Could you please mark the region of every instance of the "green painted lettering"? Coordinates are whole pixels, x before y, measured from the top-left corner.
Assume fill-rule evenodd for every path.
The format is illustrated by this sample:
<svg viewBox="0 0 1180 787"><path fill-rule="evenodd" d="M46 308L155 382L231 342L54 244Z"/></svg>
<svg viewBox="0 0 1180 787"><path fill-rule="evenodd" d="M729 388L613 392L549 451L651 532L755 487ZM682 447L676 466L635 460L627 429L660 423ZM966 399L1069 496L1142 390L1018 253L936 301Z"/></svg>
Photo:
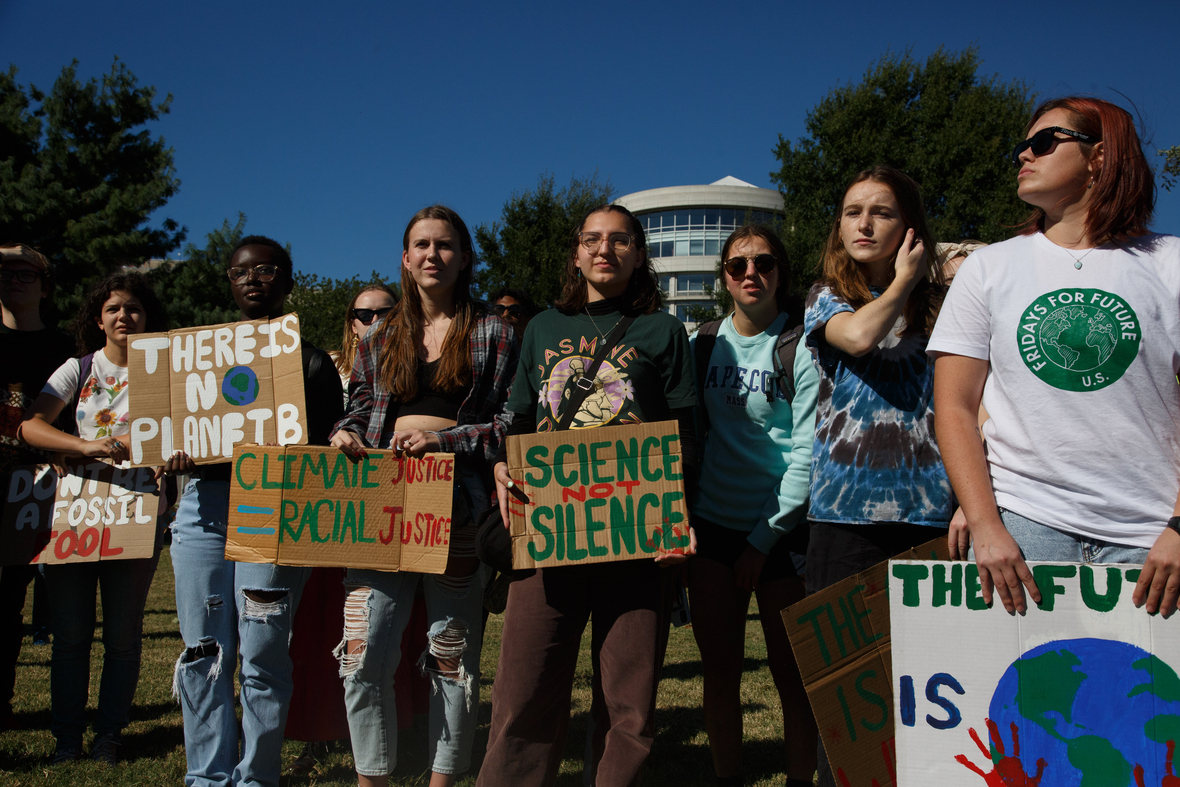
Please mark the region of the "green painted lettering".
<svg viewBox="0 0 1180 787"><path fill-rule="evenodd" d="M1088 608L1101 612L1108 612L1114 609L1118 601L1122 585L1122 576L1119 569L1112 567L1106 568L1106 592L1100 596L1097 592L1095 586L1095 571L1093 567L1088 565L1083 565L1080 572L1081 586L1081 594L1083 601Z"/></svg>
<svg viewBox="0 0 1180 787"><path fill-rule="evenodd" d="M321 476L321 483L326 486L328 473L327 464L327 455L324 453L315 454L315 459L313 459L311 454L305 453L300 456L302 456L298 483L298 489L304 489L306 471L310 469L313 475L317 475Z"/></svg>
<svg viewBox="0 0 1180 787"><path fill-rule="evenodd" d="M610 499L610 514L611 534L613 554L617 556L622 554L622 549L625 545L628 555L634 555L636 548L636 523L634 507L634 498L627 496L624 501L614 497Z"/></svg>
<svg viewBox="0 0 1180 787"><path fill-rule="evenodd" d="M942 563L934 564L932 576L932 607L940 607L946 605L949 592L951 606L958 607L962 604L963 571L961 563L954 563L951 570L951 578L949 583L946 578L946 565Z"/></svg>
<svg viewBox="0 0 1180 787"><path fill-rule="evenodd" d="M359 503L359 519L360 521L357 541L363 543L374 543L377 537L365 537L364 533L365 519L365 501L361 500ZM349 507L351 511L353 503L349 501Z"/></svg>
<svg viewBox="0 0 1180 787"><path fill-rule="evenodd" d="M851 742L855 742L857 737L855 727L853 723L848 703L844 694L843 686L837 686L836 692L838 701L841 707L849 736Z"/></svg>
<svg viewBox="0 0 1180 787"><path fill-rule="evenodd" d="M300 522L298 530L292 530L290 524L299 517L299 509L295 501L283 500L280 515L279 544L284 543L285 539L284 534L289 533L291 542L296 543L299 541L303 528L303 523Z"/></svg>
<svg viewBox="0 0 1180 787"><path fill-rule="evenodd" d="M680 456L674 453L680 438L678 434L670 434L662 437L661 442L662 446L664 474L665 478L669 481L681 480L683 478L682 474L675 471L673 466L680 462Z"/></svg>
<svg viewBox="0 0 1180 787"><path fill-rule="evenodd" d="M590 485L589 457L587 445L584 443L578 444L579 470L580 483L583 485Z"/></svg>
<svg viewBox="0 0 1180 787"><path fill-rule="evenodd" d="M585 504L586 526L586 537L589 556L596 557L606 556L608 552L607 546L596 546L594 540L594 533L606 531L606 522L594 519L594 509L598 507L605 507L607 504L605 499L591 499Z"/></svg>
<svg viewBox="0 0 1180 787"><path fill-rule="evenodd" d="M1042 595L1042 600L1038 607L1043 610L1050 612L1054 610L1056 595L1064 595L1065 588L1057 584L1056 579L1075 577L1077 573L1077 567L1073 565L1063 565L1042 564L1033 567L1033 578Z"/></svg>
<svg viewBox="0 0 1180 787"><path fill-rule="evenodd" d="M381 485L379 481L369 481L369 475L372 471L375 475L379 469L377 463L380 456L378 455L369 454L361 463L361 488L377 488Z"/></svg>
<svg viewBox="0 0 1180 787"><path fill-rule="evenodd" d="M864 686L865 681L875 679L876 671L870 669L860 674L856 679L855 686L858 695L867 702L879 708L881 717L876 721L871 721L866 718L862 718L861 723L867 730L876 731L884 727L889 717L889 708L883 697Z"/></svg>
<svg viewBox="0 0 1180 787"><path fill-rule="evenodd" d="M282 489L282 482L274 482L269 480L269 460L270 454L263 453L263 465L261 483L263 489Z"/></svg>
<svg viewBox="0 0 1180 787"><path fill-rule="evenodd" d="M664 545L666 549L675 549L687 547L690 542L690 537L686 529L683 535L676 536L674 526L684 520L684 515L676 509L676 502L683 499L684 495L681 491L671 491L663 493L662 500L662 520L664 524Z"/></svg>
<svg viewBox="0 0 1180 787"><path fill-rule="evenodd" d="M625 481L628 469L633 482L639 480L639 454L637 438L631 437L628 444L620 440L615 442L617 474L620 482Z"/></svg>
<svg viewBox="0 0 1180 787"><path fill-rule="evenodd" d="M295 483L291 477L293 461L296 455L283 453L276 458L283 464L282 479L282 488L288 490L292 490L296 489Z"/></svg>
<svg viewBox="0 0 1180 787"><path fill-rule="evenodd" d="M346 455L342 452L337 454L331 475L325 485L326 489L333 489L339 477L343 476L345 488L349 486L348 479L349 461Z"/></svg>
<svg viewBox="0 0 1180 787"><path fill-rule="evenodd" d="M530 557L535 561L539 562L545 560L553 553L555 546L555 541L552 530L541 522L541 517L546 517L551 520L555 519L553 509L539 505L533 510L530 524L535 531L540 534L544 541L545 547L541 550L536 549L536 539L530 539L527 546Z"/></svg>
<svg viewBox="0 0 1180 787"><path fill-rule="evenodd" d="M247 491L254 489L258 482L256 481L252 482L247 485L242 478L241 473L241 465L247 458L254 459L256 458L254 454L246 452L242 453L235 464L235 476L240 488Z"/></svg>
<svg viewBox="0 0 1180 787"><path fill-rule="evenodd" d="M567 540L566 558L571 561L579 561L584 560L588 555L588 551L584 548L577 547L577 522L574 505L572 503L565 506L565 523Z"/></svg>
<svg viewBox="0 0 1180 787"><path fill-rule="evenodd" d="M313 543L324 543L331 540L331 535L327 535L321 538L318 529L319 510L321 506L327 506L331 513L335 507L331 500L320 500L315 503L314 509L310 501L306 504L304 511L303 519L307 521L310 527L310 532Z"/></svg>
<svg viewBox="0 0 1180 787"><path fill-rule="evenodd" d="M609 441L590 443L589 450L593 481L595 483L605 483L613 481L614 476L601 474L599 468L607 465L607 460L598 458L597 452L602 449L609 449L611 445Z"/></svg>
<svg viewBox="0 0 1180 787"><path fill-rule="evenodd" d="M830 604L825 604L814 608L797 619L797 624L811 623L816 642L819 648L821 656L826 666L832 665L832 657L824 637L824 633L819 618L825 611L825 607L830 607Z"/></svg>
<svg viewBox="0 0 1180 787"><path fill-rule="evenodd" d="M577 483L577 475L576 471L566 476L564 469L565 460L562 458L567 454L571 455L575 453L574 447L569 445L561 445L554 450L553 469L554 477L560 485L566 487L571 486Z"/></svg>
<svg viewBox="0 0 1180 787"><path fill-rule="evenodd" d="M661 500L656 494L648 493L641 496L639 500L636 521L640 549L644 552L649 554L658 551L662 536L662 529L658 529L650 537L647 533L646 526L647 519L645 515L645 508L649 507L656 510L657 518Z"/></svg>
<svg viewBox="0 0 1180 787"><path fill-rule="evenodd" d="M925 565L915 564L894 564L892 568L893 576L903 581L903 604L908 607L918 607L920 598L919 589L919 583L929 577L929 570Z"/></svg>
<svg viewBox="0 0 1180 787"><path fill-rule="evenodd" d="M535 469L537 473L526 473L524 478L529 485L538 488L547 487L550 481L552 470L546 461L548 454L548 449L544 446L532 446L526 453L525 459L527 464Z"/></svg>
<svg viewBox="0 0 1180 787"><path fill-rule="evenodd" d="M343 519L340 532L340 543L344 543L345 534L351 529L351 542L354 544L358 542L357 522L356 513L352 502L341 501L340 505L344 508Z"/></svg>
<svg viewBox="0 0 1180 787"><path fill-rule="evenodd" d="M641 463L643 475L646 480L654 482L659 481L662 477L662 472L658 466L654 471L650 468L649 461L653 455L653 451L658 455L660 447L660 441L658 437L650 436L643 441L641 449Z"/></svg>

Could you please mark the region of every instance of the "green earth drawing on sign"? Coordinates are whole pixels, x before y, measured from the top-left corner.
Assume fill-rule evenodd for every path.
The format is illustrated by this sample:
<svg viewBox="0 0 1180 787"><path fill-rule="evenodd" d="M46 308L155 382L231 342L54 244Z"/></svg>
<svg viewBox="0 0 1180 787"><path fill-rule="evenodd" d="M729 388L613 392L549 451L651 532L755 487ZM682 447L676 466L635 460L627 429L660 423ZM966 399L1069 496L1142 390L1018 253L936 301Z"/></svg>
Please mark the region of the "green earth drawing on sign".
<svg viewBox="0 0 1180 787"><path fill-rule="evenodd" d="M1110 316L1096 308L1079 305L1070 305L1058 309L1047 316L1041 330L1041 343L1050 359L1055 354L1059 365L1074 371L1085 371L1097 368L1109 359L1117 343L1117 326Z"/></svg>
<svg viewBox="0 0 1180 787"><path fill-rule="evenodd" d="M221 390L222 396L229 404L240 407L251 404L257 399L260 388L256 373L247 366L236 366L229 369L224 375Z"/></svg>

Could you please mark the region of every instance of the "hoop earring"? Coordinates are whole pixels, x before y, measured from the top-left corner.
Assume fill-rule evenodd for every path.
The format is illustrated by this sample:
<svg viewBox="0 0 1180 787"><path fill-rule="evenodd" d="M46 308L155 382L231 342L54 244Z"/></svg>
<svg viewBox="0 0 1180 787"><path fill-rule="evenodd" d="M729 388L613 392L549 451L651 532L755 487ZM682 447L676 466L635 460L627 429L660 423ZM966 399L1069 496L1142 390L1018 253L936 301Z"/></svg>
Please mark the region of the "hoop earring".
<svg viewBox="0 0 1180 787"><path fill-rule="evenodd" d="M359 335L353 333L351 341L351 347L354 351L359 344L360 339Z"/></svg>

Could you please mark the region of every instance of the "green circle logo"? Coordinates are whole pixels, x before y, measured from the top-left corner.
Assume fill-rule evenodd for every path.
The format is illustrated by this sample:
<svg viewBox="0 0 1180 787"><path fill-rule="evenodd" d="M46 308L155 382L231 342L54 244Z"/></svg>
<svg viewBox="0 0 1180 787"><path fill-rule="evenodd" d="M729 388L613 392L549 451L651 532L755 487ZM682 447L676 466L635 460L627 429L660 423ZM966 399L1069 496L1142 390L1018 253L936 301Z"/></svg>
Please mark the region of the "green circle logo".
<svg viewBox="0 0 1180 787"><path fill-rule="evenodd" d="M1133 309L1118 296L1098 289L1062 289L1040 296L1023 312L1017 332L1019 351L1026 365L1039 379L1056 388L1069 391L1092 391L1101 389L1120 379L1137 355L1141 337L1139 320Z"/></svg>

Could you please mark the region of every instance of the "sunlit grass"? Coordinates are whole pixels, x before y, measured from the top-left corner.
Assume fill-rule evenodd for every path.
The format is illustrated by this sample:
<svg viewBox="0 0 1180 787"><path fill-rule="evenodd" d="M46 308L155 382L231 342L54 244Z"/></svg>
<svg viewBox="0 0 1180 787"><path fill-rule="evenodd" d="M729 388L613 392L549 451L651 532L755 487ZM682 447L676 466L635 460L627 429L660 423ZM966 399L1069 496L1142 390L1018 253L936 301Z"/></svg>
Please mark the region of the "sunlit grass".
<svg viewBox="0 0 1180 787"><path fill-rule="evenodd" d="M49 645L33 646L28 625L17 674L14 708L25 729L0 735L0 783L6 787L53 785L88 787L92 785L182 784L185 771L181 711L170 695L173 666L182 649L176 616L172 570L167 549L162 557L147 603L142 671L129 726L125 729L120 764L112 769L86 760L66 765L49 766L55 745L49 731ZM690 629L673 629L660 688L657 742L648 761L644 784L681 786L712 783L712 764L703 727L700 658ZM747 627L746 673L742 688L745 737L744 754L747 785L779 785L784 781L781 714L769 672L756 607L752 607ZM586 722L590 704L589 637L584 639L574 687L573 713L558 785L580 786ZM397 785L424 785L428 782L424 717L417 718L415 727L399 737L399 765L392 782ZM491 711L491 684L495 672L502 618L490 616L482 659L482 692L474 764L482 759ZM311 776L283 777L282 785L312 784L326 787L356 784L348 745L340 743ZM97 641L92 655L90 715L94 715L103 649ZM300 743L288 741L284 747L284 765L294 760L302 749ZM30 588L25 618L30 619L32 595ZM470 775L459 784L475 784Z"/></svg>

